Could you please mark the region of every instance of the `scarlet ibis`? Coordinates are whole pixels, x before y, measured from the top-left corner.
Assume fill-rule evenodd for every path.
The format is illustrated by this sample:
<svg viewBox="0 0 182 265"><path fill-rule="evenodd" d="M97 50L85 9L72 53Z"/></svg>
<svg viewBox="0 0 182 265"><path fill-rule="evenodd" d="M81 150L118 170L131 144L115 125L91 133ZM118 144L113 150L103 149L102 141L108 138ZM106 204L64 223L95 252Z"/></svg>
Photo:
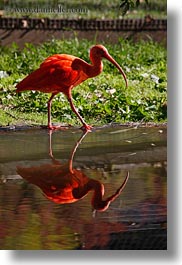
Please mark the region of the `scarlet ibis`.
<svg viewBox="0 0 182 265"><path fill-rule="evenodd" d="M83 60L77 57L71 55L65 54L56 54L51 56L44 60L44 61L37 70L34 71L26 77L19 83L16 86L17 89L16 92L19 92L27 90L34 90L46 93L51 93L51 96L47 104L48 108L48 129L54 129L58 128L51 124L51 104L54 97L60 92L65 94L70 104L72 110L77 116L83 125L82 128L84 130L91 130L92 127L87 124L78 112L75 107L73 103L71 91L75 87L81 83L89 78L95 77L101 73L103 69L102 58L105 58L118 68L118 69L123 76L127 87L127 81L125 73L119 65L111 56L103 45L94 45L90 50L90 58L91 64L89 64Z"/></svg>
<svg viewBox="0 0 182 265"><path fill-rule="evenodd" d="M54 158L52 153L52 149L50 146L50 151L49 153L53 163L42 164L37 166L27 167L17 166L17 173L26 180L31 183L39 187L43 192L47 198L55 203L62 204L73 203L81 199L86 196L89 191L93 191L93 195L91 201L93 209L99 211L105 211L109 207L110 203L114 201L121 193L125 186L129 177L129 173L128 172L122 184L113 195L104 200L103 201L104 189L104 185L99 181L95 179L88 178L85 173L80 170L73 168L73 159L77 148L85 136L88 131L88 129L81 137L74 147L71 153L70 158L68 162L63 164L59 161ZM51 142L51 132L50 134L50 144Z"/></svg>

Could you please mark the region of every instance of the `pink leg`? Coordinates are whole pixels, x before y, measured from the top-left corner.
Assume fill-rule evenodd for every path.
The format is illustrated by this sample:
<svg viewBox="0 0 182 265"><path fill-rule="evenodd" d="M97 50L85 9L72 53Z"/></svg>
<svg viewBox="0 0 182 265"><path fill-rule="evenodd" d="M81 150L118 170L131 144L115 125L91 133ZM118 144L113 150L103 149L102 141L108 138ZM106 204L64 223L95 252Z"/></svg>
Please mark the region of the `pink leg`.
<svg viewBox="0 0 182 265"><path fill-rule="evenodd" d="M62 127L60 126L53 126L51 122L51 107L52 101L54 97L57 93L53 93L50 98L47 104L48 110L48 129L53 130L58 129L62 129Z"/></svg>
<svg viewBox="0 0 182 265"><path fill-rule="evenodd" d="M72 97L70 96L68 96L68 100L70 104L71 108L73 111L77 116L83 125L81 128L82 130L87 131L91 131L92 127L93 126L91 126L86 123L85 122L76 109L72 101Z"/></svg>
<svg viewBox="0 0 182 265"><path fill-rule="evenodd" d="M48 127L51 131L53 128L53 127L51 123L51 108L52 100L56 94L52 94L47 104L48 110Z"/></svg>

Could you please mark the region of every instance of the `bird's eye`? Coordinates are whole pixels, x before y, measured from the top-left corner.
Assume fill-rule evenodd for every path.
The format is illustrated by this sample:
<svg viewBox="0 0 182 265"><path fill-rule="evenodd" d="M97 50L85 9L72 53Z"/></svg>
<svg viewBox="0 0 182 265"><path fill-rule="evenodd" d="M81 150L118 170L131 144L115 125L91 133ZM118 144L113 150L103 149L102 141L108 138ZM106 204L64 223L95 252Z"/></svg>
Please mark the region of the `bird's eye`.
<svg viewBox="0 0 182 265"><path fill-rule="evenodd" d="M99 49L96 51L96 55L99 56L103 57L105 55L105 51L101 49Z"/></svg>

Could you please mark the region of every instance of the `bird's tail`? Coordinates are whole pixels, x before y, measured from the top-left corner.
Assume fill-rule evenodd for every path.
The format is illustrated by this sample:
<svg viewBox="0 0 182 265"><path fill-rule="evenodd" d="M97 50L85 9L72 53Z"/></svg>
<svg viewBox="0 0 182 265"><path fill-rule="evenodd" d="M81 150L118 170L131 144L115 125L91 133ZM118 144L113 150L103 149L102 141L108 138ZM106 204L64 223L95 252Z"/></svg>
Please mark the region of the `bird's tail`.
<svg viewBox="0 0 182 265"><path fill-rule="evenodd" d="M28 76L25 78L16 85L16 93L18 93L22 91L28 90L32 89L31 88L30 84L28 84L28 80L27 80L29 76Z"/></svg>
<svg viewBox="0 0 182 265"><path fill-rule="evenodd" d="M29 90L30 89L28 85L27 87L27 83L26 85L27 81L26 78L24 79L17 84L16 87L16 93L18 93L22 91Z"/></svg>
<svg viewBox="0 0 182 265"><path fill-rule="evenodd" d="M29 90L38 90L37 88L41 83L42 79L43 81L47 74L48 73L44 70L39 68L31 73L27 76L21 81L16 85L16 91L17 93L22 91Z"/></svg>

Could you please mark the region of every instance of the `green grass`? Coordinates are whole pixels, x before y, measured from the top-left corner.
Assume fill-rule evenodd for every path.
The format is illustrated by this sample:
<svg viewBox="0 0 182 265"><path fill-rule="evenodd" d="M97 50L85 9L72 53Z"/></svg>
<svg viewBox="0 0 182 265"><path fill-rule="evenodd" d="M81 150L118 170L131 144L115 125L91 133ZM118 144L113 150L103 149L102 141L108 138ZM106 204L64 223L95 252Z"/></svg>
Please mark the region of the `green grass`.
<svg viewBox="0 0 182 265"><path fill-rule="evenodd" d="M103 124L113 122L124 123L130 121L134 122L142 120L146 122L165 122L167 119L167 113L166 108L167 94L166 89L167 85L166 68L166 49L159 44L151 42L145 42L141 41L137 43L121 40L117 45L106 45L109 52L123 68L130 84L126 90L124 80L116 68L104 59L104 70L99 76L87 80L77 87L73 89L73 96L75 104L81 114L88 123L93 124ZM47 124L47 108L46 103L51 94L31 91L24 92L20 94L15 93L15 85L28 74L39 67L40 63L47 57L55 53L66 53L75 55L89 62L88 49L94 44L87 40L80 41L76 38L73 40L68 40L62 41L54 40L45 43L39 46L35 46L28 43L22 51L15 44L10 47L0 47L1 59L2 64L0 70L7 75L1 79L0 88L0 125L19 124ZM52 110L53 122L58 122L75 125L80 125L80 123L71 109L64 95L60 92L53 101Z"/></svg>
<svg viewBox="0 0 182 265"><path fill-rule="evenodd" d="M79 0L71 0L66 2L58 0L51 1L45 0L28 0L24 1L16 0L9 0L5 5L3 0L0 0L0 9L5 9L5 16L10 16L21 17L27 15L30 17L39 17L62 18L70 18L68 19L79 18L92 19L96 18L105 19L111 18L113 19L122 18L122 10L119 8L121 0L107 0L103 1L99 0L84 0L80 2ZM141 2L138 8L134 8L129 10L125 16L125 18L134 18L143 17L148 14L155 18L166 18L167 14L167 0L149 0L149 6L146 5L145 1ZM73 11L67 12L39 12L33 11L36 7L49 9L52 8L58 9L58 5L68 11L68 9ZM23 10L24 8L28 8L26 13ZM82 9L82 12L78 11Z"/></svg>

